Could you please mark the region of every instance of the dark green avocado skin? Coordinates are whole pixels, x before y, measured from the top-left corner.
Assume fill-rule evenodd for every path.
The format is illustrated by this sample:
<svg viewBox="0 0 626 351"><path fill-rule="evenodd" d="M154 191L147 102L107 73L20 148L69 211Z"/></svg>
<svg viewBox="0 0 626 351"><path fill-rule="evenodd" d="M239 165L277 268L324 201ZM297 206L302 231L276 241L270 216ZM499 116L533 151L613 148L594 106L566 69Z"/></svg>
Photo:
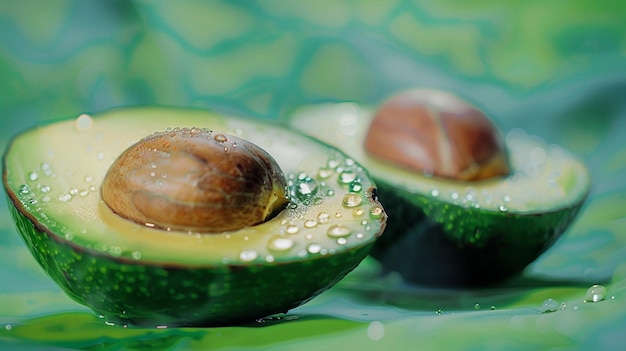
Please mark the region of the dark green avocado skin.
<svg viewBox="0 0 626 351"><path fill-rule="evenodd" d="M527 214L508 212L491 212L449 204L442 201L435 201L427 196L402 192L381 178L375 179L378 186L378 196L387 211L388 217L385 233L375 244L370 255L380 261L385 271L398 272L406 280L415 284L439 287L475 287L494 284L519 273L557 240L576 216L585 199L570 207L558 209L552 212Z"/></svg>
<svg viewBox="0 0 626 351"><path fill-rule="evenodd" d="M285 312L306 302L328 289L350 272L371 251L372 243L326 257L310 258L283 264L279 263L233 266L165 266L114 258L109 255L90 251L49 233L20 211L17 204L9 199L9 208L19 231L31 253L43 268L72 299L90 307L106 321L120 325L151 326L219 326L245 323L274 314Z"/></svg>

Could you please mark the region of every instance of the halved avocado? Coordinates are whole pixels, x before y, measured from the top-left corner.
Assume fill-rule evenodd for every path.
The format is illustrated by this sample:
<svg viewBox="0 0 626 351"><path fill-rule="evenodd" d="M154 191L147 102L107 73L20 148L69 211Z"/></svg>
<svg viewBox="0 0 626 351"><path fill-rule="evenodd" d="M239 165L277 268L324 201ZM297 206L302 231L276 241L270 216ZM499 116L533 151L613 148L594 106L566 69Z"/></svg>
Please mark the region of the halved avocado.
<svg viewBox="0 0 626 351"><path fill-rule="evenodd" d="M77 118L35 128L14 137L4 157L3 182L17 227L36 260L70 297L90 307L109 322L140 325L221 325L243 322L286 311L306 302L329 288L360 263L384 229L386 216L376 197L375 185L363 168L337 149L277 125L243 118L228 117L205 111L153 107L117 109L95 116L81 115ZM177 127L198 127L224 132L252 142L265 150L276 160L286 177L289 202L286 208L264 223L227 232L204 234L191 231L161 230L127 220L113 213L101 200L100 187L109 166L129 146L149 134Z"/></svg>
<svg viewBox="0 0 626 351"><path fill-rule="evenodd" d="M584 165L563 148L549 144L518 129L509 131L505 139L505 146L508 151L511 173L505 177L472 182L452 180L412 171L379 160L369 155L364 148L365 137L374 115L373 109L346 102L303 107L290 116L286 122L293 128L339 147L369 170L379 186L379 197L389 216L385 237L376 244L372 253L388 271L397 271L407 280L414 283L438 286L475 286L493 283L520 272L555 242L573 220L589 193L590 177Z"/></svg>

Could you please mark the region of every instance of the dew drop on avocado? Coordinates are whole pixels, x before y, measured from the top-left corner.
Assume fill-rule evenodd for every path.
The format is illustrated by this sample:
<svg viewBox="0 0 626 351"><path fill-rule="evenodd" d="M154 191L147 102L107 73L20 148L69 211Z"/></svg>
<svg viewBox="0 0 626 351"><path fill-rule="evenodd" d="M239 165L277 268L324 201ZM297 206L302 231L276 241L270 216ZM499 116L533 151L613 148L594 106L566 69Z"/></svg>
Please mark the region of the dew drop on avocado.
<svg viewBox="0 0 626 351"><path fill-rule="evenodd" d="M286 233L289 234L297 234L299 231L299 227L295 225L288 225L285 230Z"/></svg>
<svg viewBox="0 0 626 351"><path fill-rule="evenodd" d="M93 125L93 120L90 115L86 114L81 114L76 118L75 123L76 130L80 132L89 130Z"/></svg>
<svg viewBox="0 0 626 351"><path fill-rule="evenodd" d="M350 170L346 170L342 172L341 172L338 179L340 183L345 184L349 184L355 180L357 176L357 175L354 171Z"/></svg>
<svg viewBox="0 0 626 351"><path fill-rule="evenodd" d="M318 222L321 224L327 223L330 217L327 212L320 212L317 217L318 218Z"/></svg>
<svg viewBox="0 0 626 351"><path fill-rule="evenodd" d="M585 297L585 302L598 302L604 300L606 297L606 292L607 292L605 287L601 285L592 285L587 291Z"/></svg>
<svg viewBox="0 0 626 351"><path fill-rule="evenodd" d="M307 246L307 251L312 254L320 253L322 249L322 245L316 243L312 243Z"/></svg>
<svg viewBox="0 0 626 351"><path fill-rule="evenodd" d="M309 219L304 222L304 227L307 228L313 228L317 226L318 222L315 220Z"/></svg>
<svg viewBox="0 0 626 351"><path fill-rule="evenodd" d="M239 256L240 259L245 262L249 262L254 260L256 259L258 255L256 251L254 250L244 250L243 252L242 250Z"/></svg>
<svg viewBox="0 0 626 351"><path fill-rule="evenodd" d="M343 237L347 236L351 234L351 230L348 228L342 225L336 225L330 226L327 232L328 236L333 237Z"/></svg>
<svg viewBox="0 0 626 351"><path fill-rule="evenodd" d="M554 312L558 310L560 305L559 304L556 300L550 298L545 300L544 300L541 306L540 311L543 313L547 313Z"/></svg>
<svg viewBox="0 0 626 351"><path fill-rule="evenodd" d="M350 208L359 206L362 202L362 198L360 195L353 193L349 193L344 196L344 197L342 202L345 207Z"/></svg>
<svg viewBox="0 0 626 351"><path fill-rule="evenodd" d="M277 235L273 237L269 241L268 245L268 249L272 250L273 251L285 251L290 249L294 246L294 242L290 239L282 236Z"/></svg>

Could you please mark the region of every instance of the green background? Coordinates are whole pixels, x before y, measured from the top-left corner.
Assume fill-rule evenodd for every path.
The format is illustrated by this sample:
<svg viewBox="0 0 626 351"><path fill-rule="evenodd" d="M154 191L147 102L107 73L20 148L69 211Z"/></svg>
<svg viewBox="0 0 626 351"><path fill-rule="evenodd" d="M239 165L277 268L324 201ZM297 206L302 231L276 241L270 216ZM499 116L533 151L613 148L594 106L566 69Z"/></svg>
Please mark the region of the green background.
<svg viewBox="0 0 626 351"><path fill-rule="evenodd" d="M18 350L44 345L58 349L116 350L149 349L329 348L392 349L618 349L626 339L626 99L626 2L573 0L506 2L490 0L458 1L222 1L0 1L0 149L3 153L11 136L38 123L102 111L115 106L156 104L199 107L264 119L282 119L301 104L348 100L373 105L399 89L420 86L444 88L460 95L484 109L504 131L518 127L572 150L586 162L593 179L593 192L577 221L555 246L513 281L481 290L440 290L405 285L395 276L379 277L379 267L369 259L337 286L280 319L248 326L206 329L125 329L106 325L85 308L69 300L35 263L17 234L4 203L0 205L0 348ZM606 301L585 304L585 292L594 283L607 287ZM542 302L550 297L563 306L556 312L541 313Z"/></svg>

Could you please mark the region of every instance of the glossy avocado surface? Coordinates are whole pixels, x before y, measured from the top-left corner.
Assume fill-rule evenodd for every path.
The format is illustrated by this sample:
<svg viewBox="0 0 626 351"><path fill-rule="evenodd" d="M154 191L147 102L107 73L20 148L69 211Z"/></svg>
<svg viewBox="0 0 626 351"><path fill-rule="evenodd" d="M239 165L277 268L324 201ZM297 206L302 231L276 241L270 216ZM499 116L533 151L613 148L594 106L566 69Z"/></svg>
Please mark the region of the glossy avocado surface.
<svg viewBox="0 0 626 351"><path fill-rule="evenodd" d="M203 111L145 107L112 110L95 116L84 115L25 131L12 140L3 160L3 182L17 227L30 251L46 272L75 300L90 307L110 323L143 325L222 325L249 321L276 313L281 313L306 302L333 285L354 268L367 254L384 229L386 216L376 197L375 185L362 167L337 149L277 125ZM126 148L152 132L195 127L221 131L249 141L264 149L276 160L287 180L288 203L284 209L263 223L231 231L209 234L192 231L163 230L128 220L113 213L101 200L100 187L110 165ZM168 182L167 174L156 171L153 176L160 182Z"/></svg>
<svg viewBox="0 0 626 351"><path fill-rule="evenodd" d="M586 168L579 160L561 147L549 144L520 130L511 130L506 134L505 144L509 157L511 172L508 176L470 182L446 179L405 169L370 156L363 147L366 134L374 115L374 110L350 102L303 107L290 116L287 123L296 129L339 147L369 170L379 186L379 196L389 215L385 237L376 244L372 253L388 271L397 271L406 279L414 283L437 286L479 286L491 284L520 272L555 242L574 219L590 190L590 179Z"/></svg>

